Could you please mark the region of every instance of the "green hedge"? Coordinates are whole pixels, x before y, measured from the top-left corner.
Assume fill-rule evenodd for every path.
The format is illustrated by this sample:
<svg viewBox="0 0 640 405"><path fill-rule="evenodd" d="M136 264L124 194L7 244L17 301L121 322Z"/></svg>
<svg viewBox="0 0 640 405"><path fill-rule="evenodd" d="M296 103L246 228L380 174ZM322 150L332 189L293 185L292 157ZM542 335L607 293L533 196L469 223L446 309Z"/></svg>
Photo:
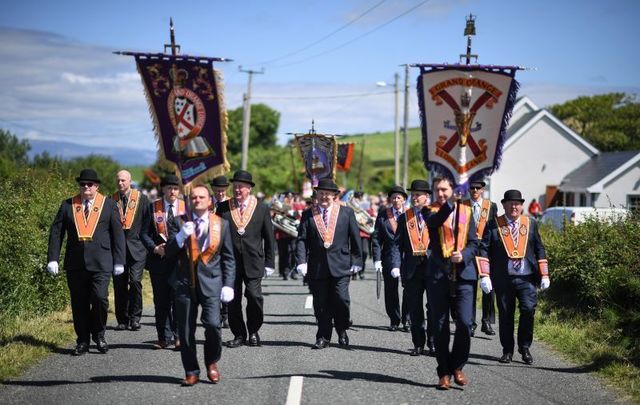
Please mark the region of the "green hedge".
<svg viewBox="0 0 640 405"><path fill-rule="evenodd" d="M62 200L69 197L76 189L73 183L49 171L23 168L0 180L0 221L3 225L3 230L0 234L0 318L9 315L33 315L46 313L64 308L69 302L64 274L52 277L46 272L48 235L50 226Z"/></svg>

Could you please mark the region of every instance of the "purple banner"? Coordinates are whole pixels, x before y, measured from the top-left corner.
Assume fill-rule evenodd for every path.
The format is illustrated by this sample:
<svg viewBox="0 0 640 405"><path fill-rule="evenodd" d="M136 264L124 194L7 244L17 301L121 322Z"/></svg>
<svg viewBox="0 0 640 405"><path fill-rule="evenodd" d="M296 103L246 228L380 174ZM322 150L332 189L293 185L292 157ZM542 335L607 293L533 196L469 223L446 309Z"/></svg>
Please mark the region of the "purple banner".
<svg viewBox="0 0 640 405"><path fill-rule="evenodd" d="M177 168L184 186L198 179L204 181L227 172L230 167L226 159L226 114L224 106L221 81L211 61L188 60L165 57L137 55L136 60L138 70L142 78L153 119L159 148L160 164Z"/></svg>

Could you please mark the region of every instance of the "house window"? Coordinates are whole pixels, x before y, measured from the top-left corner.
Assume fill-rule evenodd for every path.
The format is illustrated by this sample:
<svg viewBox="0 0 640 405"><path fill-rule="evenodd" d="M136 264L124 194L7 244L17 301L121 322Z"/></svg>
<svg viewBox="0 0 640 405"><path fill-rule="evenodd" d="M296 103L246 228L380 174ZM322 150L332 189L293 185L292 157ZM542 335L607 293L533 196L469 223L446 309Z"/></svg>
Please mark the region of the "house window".
<svg viewBox="0 0 640 405"><path fill-rule="evenodd" d="M627 198L627 204L629 209L634 210L640 210L640 195L628 195Z"/></svg>
<svg viewBox="0 0 640 405"><path fill-rule="evenodd" d="M565 206L575 206L575 193L567 192L569 193L565 193Z"/></svg>
<svg viewBox="0 0 640 405"><path fill-rule="evenodd" d="M579 196L579 206L583 207L587 206L587 197L586 193L580 193Z"/></svg>

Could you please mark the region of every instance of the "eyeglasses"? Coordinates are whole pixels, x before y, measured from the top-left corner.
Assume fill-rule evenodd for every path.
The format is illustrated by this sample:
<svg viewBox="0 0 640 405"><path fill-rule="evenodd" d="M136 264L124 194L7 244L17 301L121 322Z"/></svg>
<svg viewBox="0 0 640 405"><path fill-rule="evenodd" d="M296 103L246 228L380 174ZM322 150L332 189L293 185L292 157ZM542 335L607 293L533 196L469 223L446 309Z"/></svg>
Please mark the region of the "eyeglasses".
<svg viewBox="0 0 640 405"><path fill-rule="evenodd" d="M96 184L92 182L80 182L79 185L82 188L88 187L90 188L94 186Z"/></svg>
<svg viewBox="0 0 640 405"><path fill-rule="evenodd" d="M483 188L481 187L477 187L473 186L475 187L470 187L470 190L479 190Z"/></svg>

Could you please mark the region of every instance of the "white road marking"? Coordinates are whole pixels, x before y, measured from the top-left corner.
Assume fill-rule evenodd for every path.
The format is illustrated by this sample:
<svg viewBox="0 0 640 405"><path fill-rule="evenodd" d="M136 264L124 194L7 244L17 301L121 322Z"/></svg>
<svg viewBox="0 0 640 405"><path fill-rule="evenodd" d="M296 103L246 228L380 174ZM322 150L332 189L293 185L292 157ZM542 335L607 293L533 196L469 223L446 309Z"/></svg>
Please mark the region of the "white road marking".
<svg viewBox="0 0 640 405"><path fill-rule="evenodd" d="M307 296L305 303L305 309L312 309L313 307L313 296L309 295L310 296Z"/></svg>
<svg viewBox="0 0 640 405"><path fill-rule="evenodd" d="M290 382L286 403L285 405L299 405L301 402L303 380L303 376L292 376Z"/></svg>

